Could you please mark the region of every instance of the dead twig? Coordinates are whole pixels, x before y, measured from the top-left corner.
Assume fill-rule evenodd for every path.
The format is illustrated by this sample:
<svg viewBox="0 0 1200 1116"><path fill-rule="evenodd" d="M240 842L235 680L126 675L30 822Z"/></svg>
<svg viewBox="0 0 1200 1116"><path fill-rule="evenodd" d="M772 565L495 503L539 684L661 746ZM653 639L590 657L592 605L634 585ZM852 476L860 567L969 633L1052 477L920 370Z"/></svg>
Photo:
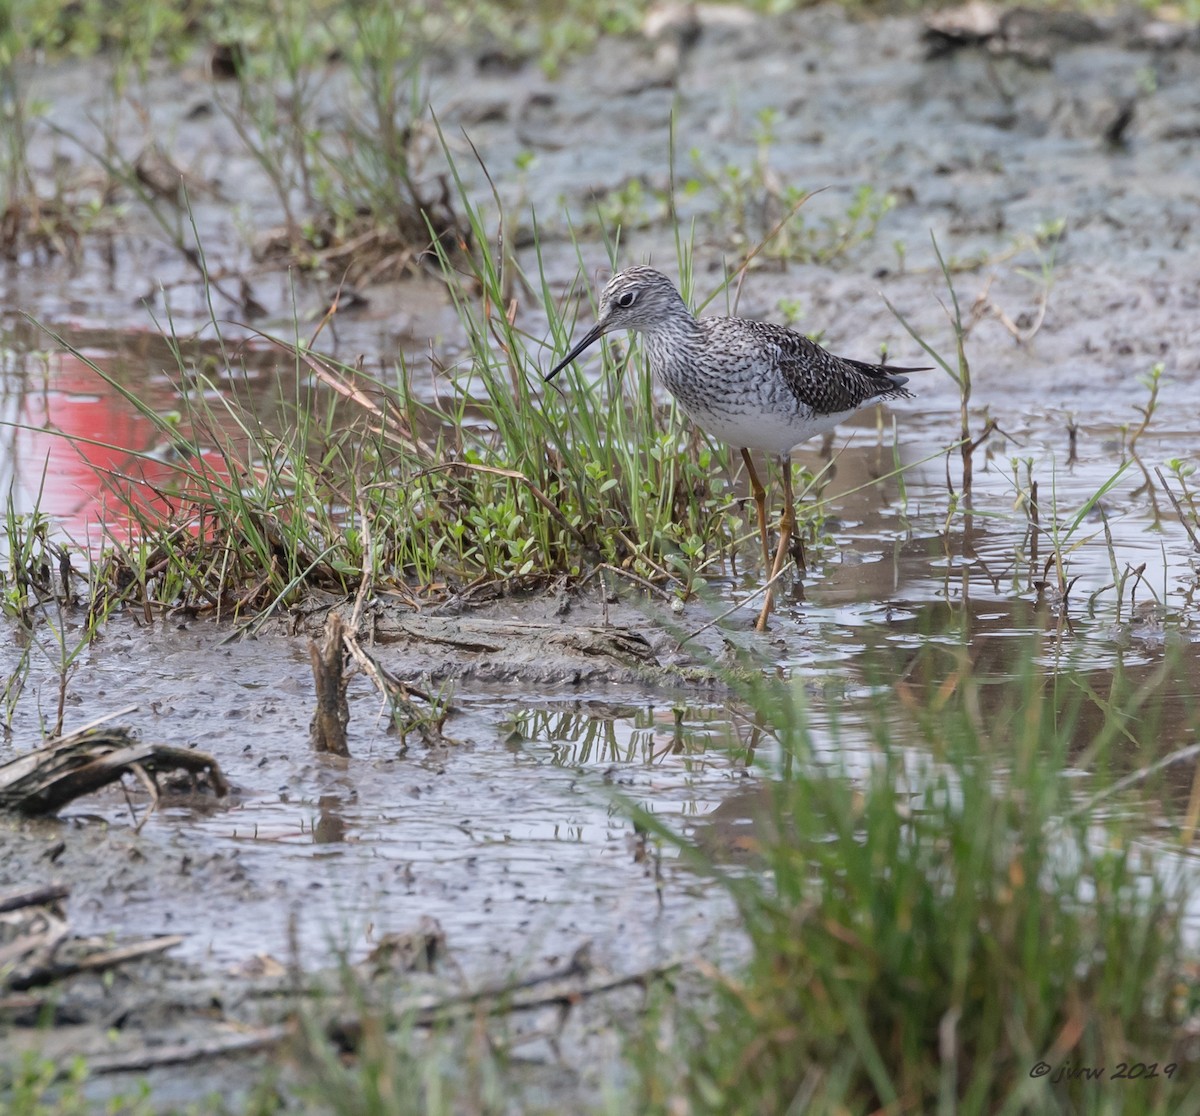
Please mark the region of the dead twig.
<svg viewBox="0 0 1200 1116"><path fill-rule="evenodd" d="M1189 520L1180 502L1168 485L1160 468L1156 466L1155 471L1163 490L1167 495L1173 507L1180 522L1196 550L1200 552L1200 541L1195 528Z"/></svg>
<svg viewBox="0 0 1200 1116"><path fill-rule="evenodd" d="M162 1066L190 1063L237 1053L244 1053L277 1046L293 1033L294 1027L290 1024L280 1024L244 1033L237 1033L219 1037L202 1042L150 1047L127 1053L90 1056L87 1063L91 1074L100 1074L143 1071ZM69 1067L63 1066L61 1072L65 1074Z"/></svg>
<svg viewBox="0 0 1200 1116"><path fill-rule="evenodd" d="M51 884L0 894L0 914L35 906L45 906L65 898L69 895L69 888L60 884Z"/></svg>
<svg viewBox="0 0 1200 1116"><path fill-rule="evenodd" d="M115 948L97 951L75 960L59 960L52 957L23 971L13 973L6 980L6 988L16 991L25 991L31 988L52 983L82 972L101 972L135 960L161 953L182 943L184 939L181 935L169 935L150 939ZM67 927L63 924L64 935Z"/></svg>
<svg viewBox="0 0 1200 1116"><path fill-rule="evenodd" d="M566 966L548 973L449 997L422 997L412 1005L396 1005L393 1015L419 1027L434 1027L458 1020L476 1018L479 1014L500 1015L557 1007L568 1009L594 996L627 987L645 987L681 969L684 963L678 960L618 977L592 975L585 945ZM333 1020L326 1028L327 1035L344 1049L352 1050L357 1047L370 1021L355 1016Z"/></svg>
<svg viewBox="0 0 1200 1116"><path fill-rule="evenodd" d="M679 642L681 646L718 624L729 616L741 609L752 600L766 592L788 571L785 566L766 582L743 599L708 621L699 628L684 636Z"/></svg>

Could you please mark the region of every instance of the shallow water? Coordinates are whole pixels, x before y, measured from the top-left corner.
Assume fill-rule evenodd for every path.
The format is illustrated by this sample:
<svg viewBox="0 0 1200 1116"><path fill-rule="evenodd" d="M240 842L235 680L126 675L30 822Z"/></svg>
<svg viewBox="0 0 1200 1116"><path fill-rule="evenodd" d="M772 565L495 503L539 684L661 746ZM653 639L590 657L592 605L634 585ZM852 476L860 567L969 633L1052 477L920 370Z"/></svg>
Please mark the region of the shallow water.
<svg viewBox="0 0 1200 1116"><path fill-rule="evenodd" d="M899 364L924 362L879 295L880 287L933 343L951 351L930 231L953 262L984 253L990 262L954 274L963 309L981 308L969 339L977 432L988 414L1003 429L977 451L973 516L948 515L949 489L959 487L956 388L941 372L922 373L880 438L869 414L836 438L824 542L810 547L811 578L782 592L770 637L752 635L757 574L721 572L673 623L691 632L744 599L747 603L696 643L716 657L727 640L803 687L816 759L861 775L876 761L868 707L895 708L894 731L906 732L895 688L938 685L967 641L977 673L998 684L1019 675L1033 635L1047 677L1074 665L1104 694L1116 673L1137 680L1172 657L1177 666L1160 724L1160 751L1188 744L1200 686L1196 649L1197 556L1172 510L1135 464L1068 535L1067 527L1129 456L1121 449L1148 393L1137 379L1157 360L1166 363L1159 410L1137 448L1146 469L1196 455L1195 371L1200 343L1193 229L1200 155L1194 136L1194 55L1108 41L1061 48L1046 69L972 52L927 61L914 18L852 22L826 9L707 33L665 78L647 43L608 40L553 82L531 65L488 72L467 52L444 61L430 88L448 137L467 125L521 227L536 204L549 283L563 298L581 264L564 226L586 229L606 192L635 180L666 190L668 120L673 116L680 157L694 145L710 167L751 167L760 154L749 123L762 108L779 111L769 169L787 186L831 186L803 211L807 220L837 219L860 183L897 195L873 240L828 266L794 263L748 271L736 310L820 332L831 348L866 360L884 343ZM127 800L116 790L76 804L60 821L0 825L0 888L49 877L69 882L74 929L119 935L183 932L182 955L226 967L260 952L286 958L294 919L303 960L317 965L343 949L357 960L382 935L437 917L456 963L471 977L527 968L593 940L599 961L624 970L687 952L716 957L741 945L725 894L633 828L622 802L631 800L702 843L718 861L746 861L762 788L749 754L771 770L778 749L735 702L629 684L455 686L447 750L400 749L364 679L352 683L351 761L314 757L307 738L312 686L306 647L272 634L222 647L228 628L163 620L147 630L123 616L82 654L69 675L66 728L136 702L126 721L148 737L215 754L236 788L230 803L163 807L135 834ZM0 273L4 483L20 513L39 506L79 544L122 524L95 467L126 492L131 477L162 481L139 455L180 453L120 394L68 355L32 356L43 345L10 311L28 311L58 329L157 412L182 410L175 359L153 332L145 301L195 335L193 365L230 387L202 286L136 208L110 251L88 245L78 266L25 259ZM272 225L271 194L217 113L192 112L221 93L194 71L154 70L143 97L156 135L178 135L190 170L236 188L237 202L198 197L194 215L211 262L246 277L268 329L287 337L322 317L338 278L252 266L244 230ZM443 285L427 277L374 286L321 337L330 352L386 375L404 353L426 398L464 349ZM216 299L243 401L268 424L306 382L252 337L241 308ZM53 627L45 627L0 760L32 745L56 707L59 683ZM1186 814L1192 774L1183 768L1143 828L1146 872L1195 874L1197 857L1158 831ZM60 127L88 128L98 75L77 64L39 73ZM707 295L737 258L719 224L727 204L698 194L697 293ZM661 226L624 234L623 260L675 268L671 231ZM1103 130L1125 87L1140 89L1128 147L1107 146ZM1026 328L1038 310L1045 266L1054 280L1042 329L1019 345L996 311ZM39 131L34 164L81 163L77 150ZM546 335L538 301L518 291L518 324L534 338ZM585 236L582 265L590 282L607 262L598 228ZM1039 483L1039 534L1017 498L1031 478ZM1031 235L1060 218L1067 232L1052 254ZM459 167L488 207L484 178L459 144ZM120 119L114 139L134 154L145 127ZM0 651L0 675L15 671L25 648L11 639ZM664 620L653 604L626 598L648 628ZM815 473L827 463L810 444L795 459ZM1065 601L1050 559L1058 545L1070 591ZM598 624L602 613L590 598L573 615ZM203 452L214 440L187 428L180 436ZM914 771L930 759L910 740ZM530 174L507 171L532 152Z"/></svg>
<svg viewBox="0 0 1200 1116"><path fill-rule="evenodd" d="M187 934L183 953L227 963L261 952L286 956L289 920L296 918L306 961L323 961L340 948L357 957L383 932L410 929L423 914L440 920L457 962L470 972L513 969L571 952L593 937L600 957L612 963L649 964L680 953L716 948L729 909L665 851L661 904L653 871L614 796L628 797L669 820L702 815L744 778L739 762L689 730L685 755L673 753L674 720L669 708L656 728L654 706L612 708L603 697L544 698L534 706L501 693L460 693L446 731L464 742L431 755L411 750L401 758L399 742L383 730L376 699L360 685L352 703L355 759L313 758L307 742L306 655L290 642L262 639L212 653L218 630L201 626L188 632L138 632L107 640L88 655L72 688L90 694L89 707L141 700L142 710L126 718L147 738L194 745L217 756L237 789L232 802L203 809L163 809L134 838L125 804L117 792L81 802L60 821L10 827L0 859L4 877L60 834L69 844L53 871L73 881L72 914L80 928L100 932L117 926ZM715 721L720 712L705 708L689 714L699 724ZM609 738L611 746L595 748L596 735Z"/></svg>
<svg viewBox="0 0 1200 1116"><path fill-rule="evenodd" d="M680 831L695 833L719 857L740 854L756 802L750 756L772 768L779 757L770 733L758 732L739 705L616 685L521 692L460 682L445 732L463 743L434 751L400 746L363 679L352 686L352 761L314 757L306 740L311 690L306 649L297 641L265 636L219 648L222 627L165 623L141 630L120 619L84 655L70 680L68 721L138 702L128 721L147 737L214 753L237 789L228 805L163 809L134 837L126 801L116 791L76 804L61 821L9 827L0 873L15 879L49 842L68 841L52 872L73 881L72 914L82 929L184 932L184 954L229 964L256 953L286 954L293 918L306 960L321 962L340 949L359 957L381 933L411 928L423 914L441 922L457 959L468 971L504 970L567 954L589 937L612 965L650 964L679 953L736 949L730 907L718 889L680 864L671 848L641 843L619 800L636 803ZM920 462L937 444L952 416L906 417L897 454L866 428L835 449L836 468L823 494L839 519L828 528L837 542L809 548L815 575L783 595L770 638L751 637L754 600L726 621L728 638L751 645L804 687L815 757L863 774L876 760L870 717L899 679L919 687L929 680L914 666L931 645L943 644L947 672L966 637L978 676L998 682L1019 675L1032 636L1040 634L1043 669L1080 668L1101 693L1115 670L1135 675L1179 652L1179 677L1159 742L1163 752L1190 740L1188 711L1200 687L1194 648L1196 570L1190 542L1176 520L1137 491L1142 475L1132 467L1102 500L1113 547L1096 512L1060 541L1071 592L1066 603L1043 579L1053 539L1044 536L1034 564L1024 510L1013 511L1012 456L1029 461L1041 494L1041 525L1068 524L1119 467L1109 425L1080 426L1078 461L1067 465L1058 417L1026 418L1006 427L1021 443L994 441L976 473L974 517L945 519L945 459L914 464L903 476L842 496L903 461ZM16 742L33 739L38 713L57 692L52 656L42 651L13 723ZM696 628L758 586L752 575L713 582L711 599L690 603L677 624ZM1153 461L1196 430L1147 433L1138 448ZM1145 565L1144 581L1119 597L1111 585L1116 570ZM814 471L822 467L819 451L801 451L796 459ZM902 741L907 716L895 705L894 727ZM1195 859L1184 852L1168 861L1189 871ZM8 648L0 669L11 669L17 648Z"/></svg>

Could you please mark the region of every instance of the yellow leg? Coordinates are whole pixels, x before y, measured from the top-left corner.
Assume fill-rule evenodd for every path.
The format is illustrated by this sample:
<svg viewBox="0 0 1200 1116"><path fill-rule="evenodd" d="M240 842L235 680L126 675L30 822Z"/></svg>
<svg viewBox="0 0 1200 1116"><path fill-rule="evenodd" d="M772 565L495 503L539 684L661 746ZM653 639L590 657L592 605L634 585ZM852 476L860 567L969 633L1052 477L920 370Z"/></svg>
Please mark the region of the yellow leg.
<svg viewBox="0 0 1200 1116"><path fill-rule="evenodd" d="M767 528L766 505L766 492L756 472L751 455L746 448L741 448L741 454L747 470L752 492L756 505L760 537L763 555L763 566L764 570L769 567L770 557Z"/></svg>
<svg viewBox="0 0 1200 1116"><path fill-rule="evenodd" d="M796 522L792 481L792 465L790 453L782 456L781 460L784 502L780 522L780 536L777 551L768 576L768 586L762 608L756 626L756 630L765 632L768 617L772 609L774 589L773 582L783 568L796 533Z"/></svg>

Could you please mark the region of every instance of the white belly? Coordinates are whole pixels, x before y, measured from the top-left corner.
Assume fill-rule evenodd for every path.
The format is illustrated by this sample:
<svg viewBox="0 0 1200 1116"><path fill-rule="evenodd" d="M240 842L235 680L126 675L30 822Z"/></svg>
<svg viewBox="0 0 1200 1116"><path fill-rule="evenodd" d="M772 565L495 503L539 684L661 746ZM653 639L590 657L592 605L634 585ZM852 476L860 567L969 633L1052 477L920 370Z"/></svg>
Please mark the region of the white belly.
<svg viewBox="0 0 1200 1116"><path fill-rule="evenodd" d="M851 410L829 415L819 415L808 418L757 411L731 415L714 412L697 412L685 407L685 412L700 428L713 437L734 447L761 450L780 455L787 453L796 445L830 430L855 412Z"/></svg>

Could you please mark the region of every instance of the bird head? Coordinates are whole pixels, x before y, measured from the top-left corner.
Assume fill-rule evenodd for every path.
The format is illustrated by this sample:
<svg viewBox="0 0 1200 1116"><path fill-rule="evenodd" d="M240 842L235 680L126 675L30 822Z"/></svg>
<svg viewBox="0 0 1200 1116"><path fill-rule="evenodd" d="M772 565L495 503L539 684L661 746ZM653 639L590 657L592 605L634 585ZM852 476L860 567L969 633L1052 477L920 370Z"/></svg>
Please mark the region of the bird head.
<svg viewBox="0 0 1200 1116"><path fill-rule="evenodd" d="M675 287L667 277L652 268L639 266L627 269L614 275L602 292L597 321L568 353L564 359L546 374L545 380L549 381L606 333L619 330L650 331L670 320L682 310L686 314L686 307Z"/></svg>

